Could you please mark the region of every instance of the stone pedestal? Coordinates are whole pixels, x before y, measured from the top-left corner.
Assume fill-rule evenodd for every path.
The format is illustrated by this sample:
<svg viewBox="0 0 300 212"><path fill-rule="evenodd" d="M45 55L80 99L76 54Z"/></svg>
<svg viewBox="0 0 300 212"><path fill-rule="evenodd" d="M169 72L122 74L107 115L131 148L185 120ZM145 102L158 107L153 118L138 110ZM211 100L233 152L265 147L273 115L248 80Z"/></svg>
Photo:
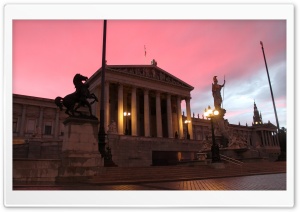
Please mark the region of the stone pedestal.
<svg viewBox="0 0 300 212"><path fill-rule="evenodd" d="M98 174L100 170L100 167L103 167L103 160L98 150L98 120L88 119L71 118L67 118L64 123L65 127L64 134L64 138L62 146L62 163L60 167L59 166L58 176L56 180L58 182L69 182L84 181L89 176L94 176Z"/></svg>

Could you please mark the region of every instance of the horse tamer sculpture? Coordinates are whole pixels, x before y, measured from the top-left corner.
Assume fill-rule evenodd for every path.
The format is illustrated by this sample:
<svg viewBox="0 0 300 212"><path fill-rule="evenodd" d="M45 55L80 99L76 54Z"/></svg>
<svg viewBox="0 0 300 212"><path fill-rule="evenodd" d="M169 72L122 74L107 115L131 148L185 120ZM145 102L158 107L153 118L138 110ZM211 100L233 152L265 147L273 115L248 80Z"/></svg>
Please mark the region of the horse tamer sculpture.
<svg viewBox="0 0 300 212"><path fill-rule="evenodd" d="M69 115L70 116L82 116L83 114L77 110L81 107L87 106L89 110L90 116L90 117L94 117L91 110L91 106L94 102L98 101L97 97L92 93L90 93L89 89L89 85L86 83L82 83L89 79L85 76L80 75L82 74L76 74L73 79L73 82L75 86L76 90L75 92L67 95L63 98L59 96L55 98L55 104L61 109L59 110L63 110L63 105L66 109L65 113ZM92 99L92 102L89 102L88 99Z"/></svg>

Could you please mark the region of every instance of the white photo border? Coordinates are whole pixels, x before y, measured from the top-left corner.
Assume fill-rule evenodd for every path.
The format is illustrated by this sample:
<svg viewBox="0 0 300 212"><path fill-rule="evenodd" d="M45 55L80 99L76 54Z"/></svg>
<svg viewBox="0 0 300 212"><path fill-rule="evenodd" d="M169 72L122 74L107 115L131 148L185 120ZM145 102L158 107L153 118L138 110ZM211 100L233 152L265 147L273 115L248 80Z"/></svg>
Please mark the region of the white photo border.
<svg viewBox="0 0 300 212"><path fill-rule="evenodd" d="M5 122L4 129L4 152L4 203L6 207L293 207L294 201L294 96L294 6L290 4L199 4L195 3L187 4L114 4L107 3L103 4L5 4L4 9L4 96L6 100L4 118ZM287 189L283 191L16 191L12 190L12 83L12 22L16 20L61 20L65 19L96 20L114 20L127 19L150 20L156 19L165 20L195 20L199 19L222 20L286 20L287 32L287 114L288 119L287 126L288 131L287 138L288 142L287 153Z"/></svg>

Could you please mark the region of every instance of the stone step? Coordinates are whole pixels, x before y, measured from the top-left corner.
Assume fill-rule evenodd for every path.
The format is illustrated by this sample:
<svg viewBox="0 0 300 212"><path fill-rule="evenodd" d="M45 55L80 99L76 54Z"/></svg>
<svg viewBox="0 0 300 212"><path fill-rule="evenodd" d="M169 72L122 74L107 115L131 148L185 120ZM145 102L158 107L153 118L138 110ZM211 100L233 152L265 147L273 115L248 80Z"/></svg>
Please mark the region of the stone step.
<svg viewBox="0 0 300 212"><path fill-rule="evenodd" d="M94 183L99 183L116 182L118 181L123 182L125 181L132 182L152 180L174 180L178 179L199 178L221 177L228 176L237 176L254 174L275 173L281 173L286 172L286 166L285 162L271 162L269 163L251 163L243 164L243 166L238 166L231 164L225 164L223 168L214 168L211 165L190 167L186 166L181 167L179 166L172 166L150 167L105 167L97 176L93 176L88 178L87 182Z"/></svg>

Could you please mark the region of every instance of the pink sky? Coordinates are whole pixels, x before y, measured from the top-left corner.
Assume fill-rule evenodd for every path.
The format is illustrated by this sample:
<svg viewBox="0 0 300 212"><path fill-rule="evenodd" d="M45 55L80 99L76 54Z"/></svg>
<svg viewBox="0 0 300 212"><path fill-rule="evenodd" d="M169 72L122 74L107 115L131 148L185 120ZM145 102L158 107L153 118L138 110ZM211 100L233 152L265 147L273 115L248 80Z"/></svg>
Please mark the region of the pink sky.
<svg viewBox="0 0 300 212"><path fill-rule="evenodd" d="M202 115L204 110L208 105L213 106L213 99L211 93L211 85L213 76L218 76L219 83L223 83L224 75L226 79L224 107L227 111L225 117L231 124L251 125L253 118L253 105L254 99L265 123L269 121L276 125L275 117L262 51L259 42L263 40L280 127L286 127L286 22L279 20L252 21L243 20L227 21L223 20L168 21L143 21L107 20L107 52L106 57L108 65L129 65L150 64L151 60L156 59L159 67L181 79L195 88L192 92L191 108L193 113ZM89 77L101 66L102 52L103 21L77 20L60 20L54 21L18 20L13 22L13 93L54 99L57 96L62 96L74 92L73 77L77 72ZM144 56L144 45L146 46L147 56ZM186 104L182 104L184 110Z"/></svg>

